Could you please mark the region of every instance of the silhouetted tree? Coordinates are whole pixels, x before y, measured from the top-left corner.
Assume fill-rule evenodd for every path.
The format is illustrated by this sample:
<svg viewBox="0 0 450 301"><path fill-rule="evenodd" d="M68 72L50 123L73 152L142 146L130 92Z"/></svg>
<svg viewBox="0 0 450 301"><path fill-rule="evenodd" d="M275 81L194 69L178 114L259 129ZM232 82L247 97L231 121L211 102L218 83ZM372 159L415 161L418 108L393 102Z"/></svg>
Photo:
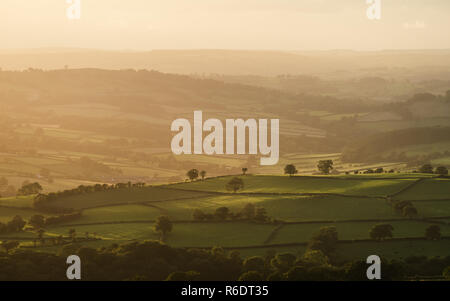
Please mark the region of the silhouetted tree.
<svg viewBox="0 0 450 301"><path fill-rule="evenodd" d="M192 169L187 172L187 174L188 178L192 181L198 178L199 174L199 171L196 169Z"/></svg>
<svg viewBox="0 0 450 301"><path fill-rule="evenodd" d="M425 237L426 239L433 240L439 240L441 237L441 229L439 225L430 225L430 226L426 228Z"/></svg>
<svg viewBox="0 0 450 301"><path fill-rule="evenodd" d="M252 220L250 219L254 219L256 211L256 209L255 205L251 203L247 203L241 211L241 214L246 218Z"/></svg>
<svg viewBox="0 0 450 301"><path fill-rule="evenodd" d="M293 164L289 164L285 166L284 171L285 174L289 174L289 176L291 176L298 173L297 169L296 168Z"/></svg>
<svg viewBox="0 0 450 301"><path fill-rule="evenodd" d="M229 208L225 207L220 207L216 209L215 214L215 215L218 219L223 220L227 219L230 213Z"/></svg>
<svg viewBox="0 0 450 301"><path fill-rule="evenodd" d="M320 160L317 166L318 170L324 174L329 174L331 169L333 169L333 161L331 160Z"/></svg>
<svg viewBox="0 0 450 301"><path fill-rule="evenodd" d="M161 234L160 240L163 241L165 240L167 234L171 232L173 228L173 225L169 217L167 216L159 216L156 221L155 225L154 226L154 230L157 232Z"/></svg>
<svg viewBox="0 0 450 301"><path fill-rule="evenodd" d="M45 217L41 215L34 215L30 218L29 223L29 224L36 228L40 228L44 226L45 224Z"/></svg>
<svg viewBox="0 0 450 301"><path fill-rule="evenodd" d="M335 250L338 239L338 234L337 230L335 226L331 226L325 227L320 228L318 232L314 234L308 244L308 249L313 250L317 250L322 251L325 255L329 255L331 253Z"/></svg>
<svg viewBox="0 0 450 301"><path fill-rule="evenodd" d="M244 188L244 184L243 180L237 177L233 177L226 185L226 190L231 191L233 191L235 194L238 190L242 190Z"/></svg>
<svg viewBox="0 0 450 301"><path fill-rule="evenodd" d="M42 187L39 183L35 182L35 183L26 184L26 183L18 190L18 194L21 195L28 195L37 194L42 191L43 188Z"/></svg>
<svg viewBox="0 0 450 301"><path fill-rule="evenodd" d="M257 209L256 207L255 218L254 216L255 221L262 222L266 222L268 219L267 213L265 208L259 207Z"/></svg>
<svg viewBox="0 0 450 301"><path fill-rule="evenodd" d="M378 224L374 226L373 226L369 233L370 237L373 239L381 241L382 240L386 238L392 238L393 236L393 231L394 229L392 225L388 224Z"/></svg>
<svg viewBox="0 0 450 301"><path fill-rule="evenodd" d="M404 208L403 206L402 212L403 216L411 218L415 217L419 214L418 213L417 209L413 206L405 206Z"/></svg>
<svg viewBox="0 0 450 301"><path fill-rule="evenodd" d="M194 220L198 221L202 221L205 220L206 217L204 212L203 211L199 209L195 209L193 213L193 216Z"/></svg>
<svg viewBox="0 0 450 301"><path fill-rule="evenodd" d="M433 168L431 164L424 164L419 170L420 173L428 173L432 174L433 172Z"/></svg>
<svg viewBox="0 0 450 301"><path fill-rule="evenodd" d="M258 256L254 256L248 258L243 261L243 269L245 272L252 271L257 271L263 273L265 268L265 261L263 257Z"/></svg>
<svg viewBox="0 0 450 301"><path fill-rule="evenodd" d="M441 175L448 175L448 169L444 166L440 166L436 168L435 173Z"/></svg>
<svg viewBox="0 0 450 301"><path fill-rule="evenodd" d="M20 232L26 224L26 223L22 218L21 216L17 215L16 214L12 220L7 223L7 228L9 232Z"/></svg>

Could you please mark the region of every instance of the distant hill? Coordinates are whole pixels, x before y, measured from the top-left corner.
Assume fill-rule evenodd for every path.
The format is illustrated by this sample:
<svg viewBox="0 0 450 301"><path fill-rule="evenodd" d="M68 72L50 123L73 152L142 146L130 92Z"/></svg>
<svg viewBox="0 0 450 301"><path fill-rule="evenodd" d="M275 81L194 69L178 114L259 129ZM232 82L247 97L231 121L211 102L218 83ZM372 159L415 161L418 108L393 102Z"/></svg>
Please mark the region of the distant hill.
<svg viewBox="0 0 450 301"><path fill-rule="evenodd" d="M235 50L156 50L144 52L128 51L111 51L63 48L47 48L45 49L17 50L0 50L0 68L7 70L20 70L29 68L60 69L66 66L70 68L137 69L151 69L164 72L188 74L195 73L244 75L248 74L270 76L282 74L317 74L332 73L336 76L340 77L352 75L342 71L349 70L411 68L426 67L430 69L448 71L450 67L450 50L387 51L373 52L339 51L310 51L306 52ZM404 72L405 76L410 72Z"/></svg>
<svg viewBox="0 0 450 301"><path fill-rule="evenodd" d="M408 147L415 145L422 145L446 142L450 142L450 127L425 127L421 128L411 128L386 132L376 134L365 139L360 138L343 153L343 160L349 162L375 162L381 160L390 151L401 148ZM393 161L397 161L408 160L407 154L397 154ZM439 150L443 155L447 156L449 153L449 148Z"/></svg>

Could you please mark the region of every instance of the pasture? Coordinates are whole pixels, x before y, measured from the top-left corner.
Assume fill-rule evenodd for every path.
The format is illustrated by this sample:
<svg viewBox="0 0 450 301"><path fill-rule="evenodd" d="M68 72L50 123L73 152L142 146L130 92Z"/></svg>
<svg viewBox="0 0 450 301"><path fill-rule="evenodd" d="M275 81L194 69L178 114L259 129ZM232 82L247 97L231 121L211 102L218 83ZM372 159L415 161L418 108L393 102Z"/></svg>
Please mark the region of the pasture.
<svg viewBox="0 0 450 301"><path fill-rule="evenodd" d="M413 183L414 179L407 178L397 179L399 178L391 179L387 178L371 179L348 177L295 176L291 177L285 176L267 176L261 175L255 176L249 175L242 177L244 181L244 189L239 192L246 193L263 193L286 194L290 193L295 194L308 194L312 193L319 194L336 194L360 196L386 196L397 192ZM228 181L230 181L231 177L219 177L202 181L198 181L191 183L182 183L173 185L174 188L191 190L217 192L227 192L225 188Z"/></svg>
<svg viewBox="0 0 450 301"><path fill-rule="evenodd" d="M428 175L414 174L382 174L376 175L318 176L278 176L254 175L240 176L244 181L244 189L236 193L226 192L225 185L233 176L213 178L191 182L166 185L156 185L139 188L127 188L62 197L53 203L54 206L82 210L82 218L57 225L45 226L45 237L68 236L70 228L76 230L76 237L94 237L98 240L84 241L87 246L98 247L121 242L161 239L154 229L154 221L161 215L167 215L173 223L173 230L167 235L166 243L172 246L204 248L219 246L238 249L243 255L263 255L269 251L303 252L308 241L321 227L333 226L337 228L339 239L345 241L338 244L338 254L344 258L353 258L377 251L381 255L391 258L399 258L411 255L434 254L448 254L448 240L428 241L424 240L426 228L435 223L431 220L421 221L420 218L439 218L442 237L450 237L450 225L442 224L450 215L450 197L448 187L449 179L432 178ZM193 222L193 211L197 209L212 215L218 207L227 207L232 213L239 213L248 202L265 209L269 218L287 224L269 223L264 224L239 220ZM31 206L32 197L0 198L0 209L0 221L8 221L15 215L21 215L25 220L38 213L31 209L20 209ZM393 210L386 197L392 194L399 200L411 200L419 213L418 220L410 220ZM393 233L394 241L378 242L369 241L369 230L378 223L390 223L394 228ZM34 231L0 235L0 240L11 238L20 239L23 247L33 247L32 241L38 236ZM57 252L58 246L38 244L38 249L45 252ZM394 239L415 238L409 242ZM419 178L425 179L416 183Z"/></svg>

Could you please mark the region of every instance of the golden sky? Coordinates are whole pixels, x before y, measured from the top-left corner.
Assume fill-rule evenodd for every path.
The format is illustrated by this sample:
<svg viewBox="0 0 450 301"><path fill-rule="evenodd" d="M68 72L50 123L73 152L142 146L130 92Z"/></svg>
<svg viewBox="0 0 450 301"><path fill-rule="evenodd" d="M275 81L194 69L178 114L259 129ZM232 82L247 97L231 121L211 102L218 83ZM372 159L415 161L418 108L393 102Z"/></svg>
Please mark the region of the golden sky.
<svg viewBox="0 0 450 301"><path fill-rule="evenodd" d="M69 20L66 15L67 0L0 0L0 49L55 47L78 47L85 48L142 50L159 49L268 49L286 50L349 49L361 50L450 48L449 30L450 26L450 0L381 0L382 12L381 20L371 21L366 17L367 0L157 0L81 0L81 20Z"/></svg>

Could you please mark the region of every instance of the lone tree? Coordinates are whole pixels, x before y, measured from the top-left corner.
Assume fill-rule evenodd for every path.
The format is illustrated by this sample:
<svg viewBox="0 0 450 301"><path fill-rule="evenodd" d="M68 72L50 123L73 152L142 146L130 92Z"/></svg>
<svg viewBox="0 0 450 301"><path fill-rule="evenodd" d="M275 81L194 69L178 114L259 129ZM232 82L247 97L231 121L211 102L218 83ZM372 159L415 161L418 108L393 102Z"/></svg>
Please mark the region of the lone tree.
<svg viewBox="0 0 450 301"><path fill-rule="evenodd" d="M200 173L200 175L203 181L205 179L206 175L206 171L202 170Z"/></svg>
<svg viewBox="0 0 450 301"><path fill-rule="evenodd" d="M444 166L440 166L436 168L435 173L441 175L448 175L448 169Z"/></svg>
<svg viewBox="0 0 450 301"><path fill-rule="evenodd" d="M201 221L205 220L206 217L204 212L203 211L199 209L195 209L193 213L193 219L197 221Z"/></svg>
<svg viewBox="0 0 450 301"><path fill-rule="evenodd" d="M329 174L331 169L333 169L333 161L331 160L320 160L318 163L317 167L320 172L324 174Z"/></svg>
<svg viewBox="0 0 450 301"><path fill-rule="evenodd" d="M160 233L160 240L163 241L165 240L167 234L171 232L173 228L173 225L168 216L159 216L156 221L155 225L154 226L154 230L159 233Z"/></svg>
<svg viewBox="0 0 450 301"><path fill-rule="evenodd" d="M19 232L23 230L23 228L26 224L26 223L22 218L21 216L17 215L11 220L7 224L8 229L12 232Z"/></svg>
<svg viewBox="0 0 450 301"><path fill-rule="evenodd" d="M262 222L263 223L268 221L269 220L266 209L262 207L257 207L256 210L254 220L258 222Z"/></svg>
<svg viewBox="0 0 450 301"><path fill-rule="evenodd" d="M284 171L285 174L289 174L290 178L293 175L298 173L298 171L294 165L293 164L289 164L285 166Z"/></svg>
<svg viewBox="0 0 450 301"><path fill-rule="evenodd" d="M198 178L199 176L199 171L196 169L192 169L188 171L186 175L187 175L190 180L192 181Z"/></svg>
<svg viewBox="0 0 450 301"><path fill-rule="evenodd" d="M371 238L375 240L381 241L386 238L391 238L393 237L393 233L392 233L394 229L392 225L388 224L378 224L374 226L373 226L369 233Z"/></svg>
<svg viewBox="0 0 450 301"><path fill-rule="evenodd" d="M419 169L419 173L427 173L432 174L433 172L433 168L431 164L425 164Z"/></svg>
<svg viewBox="0 0 450 301"><path fill-rule="evenodd" d="M243 180L237 177L233 177L226 185L226 190L229 191L233 191L233 193L235 193L239 190L241 190L244 188L244 184Z"/></svg>
<svg viewBox="0 0 450 301"><path fill-rule="evenodd" d="M431 240L439 240L441 237L441 229L439 225L429 225L431 226L427 227L425 234L425 238Z"/></svg>
<svg viewBox="0 0 450 301"><path fill-rule="evenodd" d="M228 207L218 207L215 212L215 216L220 220L226 220L230 214L230 211Z"/></svg>
<svg viewBox="0 0 450 301"><path fill-rule="evenodd" d="M329 227L324 227L320 228L319 232L315 233L311 239L308 245L308 249L313 250L318 250L323 252L327 256L335 250L338 239L338 233L336 227L332 226L327 226Z"/></svg>
<svg viewBox="0 0 450 301"><path fill-rule="evenodd" d="M408 205L408 206L403 207L402 212L403 216L411 218L415 217L419 214L418 213L417 209L413 206Z"/></svg>
<svg viewBox="0 0 450 301"><path fill-rule="evenodd" d="M254 218L256 214L256 209L255 205L251 203L247 203L244 207L241 212L242 216L243 216L247 219L251 220L254 219Z"/></svg>
<svg viewBox="0 0 450 301"><path fill-rule="evenodd" d="M45 222L45 217L41 215L34 215L30 218L29 223L29 224L33 226L33 227L38 229L44 226Z"/></svg>
<svg viewBox="0 0 450 301"><path fill-rule="evenodd" d="M43 189L41 185L37 182L33 183L27 183L25 182L22 187L18 190L18 194L23 196L36 194L40 193Z"/></svg>
<svg viewBox="0 0 450 301"><path fill-rule="evenodd" d="M248 170L248 168L242 168L242 174L245 176Z"/></svg>

